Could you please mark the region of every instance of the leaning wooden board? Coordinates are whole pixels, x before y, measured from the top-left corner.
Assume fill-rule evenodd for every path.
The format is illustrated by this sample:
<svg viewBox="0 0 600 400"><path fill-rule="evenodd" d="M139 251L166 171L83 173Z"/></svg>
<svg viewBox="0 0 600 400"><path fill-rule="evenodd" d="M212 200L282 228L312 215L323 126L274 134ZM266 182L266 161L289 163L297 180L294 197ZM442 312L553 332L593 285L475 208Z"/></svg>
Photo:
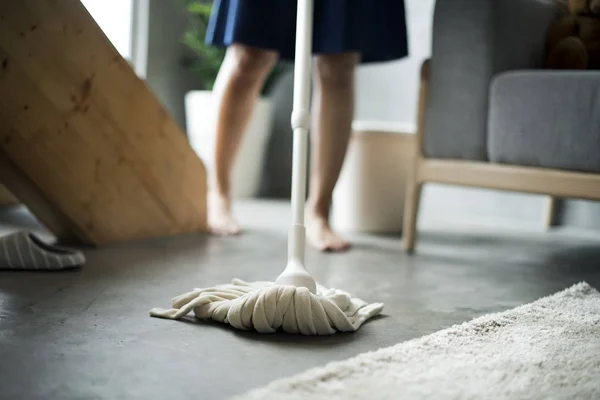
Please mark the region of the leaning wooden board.
<svg viewBox="0 0 600 400"><path fill-rule="evenodd" d="M0 181L47 226L59 236L73 236L88 244L98 245L206 231L206 174L204 165L190 146L185 136L149 89L112 45L79 0L21 0L0 2L0 139Z"/></svg>
<svg viewBox="0 0 600 400"><path fill-rule="evenodd" d="M12 205L18 203L18 201L12 194L4 186L0 185L0 206Z"/></svg>

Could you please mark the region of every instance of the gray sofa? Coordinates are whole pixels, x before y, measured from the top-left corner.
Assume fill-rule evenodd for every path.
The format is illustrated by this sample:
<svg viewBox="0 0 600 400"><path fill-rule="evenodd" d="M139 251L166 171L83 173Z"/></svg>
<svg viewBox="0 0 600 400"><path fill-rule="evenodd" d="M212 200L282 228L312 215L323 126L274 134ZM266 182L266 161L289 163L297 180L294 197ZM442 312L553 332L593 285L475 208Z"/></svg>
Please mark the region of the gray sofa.
<svg viewBox="0 0 600 400"><path fill-rule="evenodd" d="M600 200L600 147L600 71L553 71L544 69L547 30L551 21L562 12L549 0L438 0L435 6L431 58L423 62L417 135L418 149L414 162L414 170L408 182L405 206L404 249L411 252L415 246L418 211L422 186L431 182L548 195L548 222L550 224L555 197Z"/></svg>

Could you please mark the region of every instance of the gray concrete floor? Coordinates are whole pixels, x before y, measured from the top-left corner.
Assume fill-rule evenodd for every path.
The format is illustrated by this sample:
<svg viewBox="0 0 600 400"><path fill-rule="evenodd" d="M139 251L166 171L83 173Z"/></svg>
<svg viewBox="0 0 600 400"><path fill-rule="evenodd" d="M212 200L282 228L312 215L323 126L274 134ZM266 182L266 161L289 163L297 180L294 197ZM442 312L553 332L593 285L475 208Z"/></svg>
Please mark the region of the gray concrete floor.
<svg viewBox="0 0 600 400"><path fill-rule="evenodd" d="M583 280L600 287L600 237L563 231L553 233L437 227L424 227L416 255L403 255L398 237L354 236L355 248L346 254L318 254L309 250L307 265L324 286L343 288L362 298L385 303L384 316L364 325L357 333L320 337L301 337L282 334L264 335L235 331L223 326L195 321L173 321L150 318L147 312L153 307L169 307L171 298L193 288L228 282L233 277L249 280L274 279L285 264L289 210L285 204L253 203L239 205L240 218L248 230L238 238L216 238L197 235L85 251L89 261L82 270L56 273L0 272L0 399L221 399L311 367L425 335L487 313L505 310L550 294ZM26 228L44 232L30 216L18 209L0 213L1 233Z"/></svg>

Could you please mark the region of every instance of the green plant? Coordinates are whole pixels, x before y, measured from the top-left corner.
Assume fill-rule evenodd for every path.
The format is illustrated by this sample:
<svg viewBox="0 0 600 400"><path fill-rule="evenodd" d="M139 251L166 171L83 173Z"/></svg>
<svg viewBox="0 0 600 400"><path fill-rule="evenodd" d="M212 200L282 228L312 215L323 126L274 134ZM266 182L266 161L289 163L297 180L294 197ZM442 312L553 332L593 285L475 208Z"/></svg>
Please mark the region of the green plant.
<svg viewBox="0 0 600 400"><path fill-rule="evenodd" d="M208 0L183 0L185 4L185 10L188 16L188 25L182 37L182 42L193 52L194 56L184 59L184 66L190 70L196 76L202 84L204 90L212 90L215 81L221 65L225 56L225 50L224 48L207 45L205 41L206 32L210 19L212 7L212 1ZM262 90L262 95L267 94L279 75L282 73L284 67L278 63L269 76Z"/></svg>

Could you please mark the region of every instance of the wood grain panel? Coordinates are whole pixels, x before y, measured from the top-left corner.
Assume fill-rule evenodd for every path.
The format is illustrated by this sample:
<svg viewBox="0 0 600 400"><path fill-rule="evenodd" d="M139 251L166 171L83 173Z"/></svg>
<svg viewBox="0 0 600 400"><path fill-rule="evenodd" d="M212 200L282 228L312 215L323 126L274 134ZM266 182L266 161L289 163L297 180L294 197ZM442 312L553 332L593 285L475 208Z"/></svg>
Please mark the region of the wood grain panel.
<svg viewBox="0 0 600 400"><path fill-rule="evenodd" d="M79 0L22 0L0 2L0 119L0 156L4 158L1 181L27 206L38 204L32 210L40 220L49 220L38 214L58 213L65 226L52 228L58 233L72 232L83 241L95 245L206 231L206 174L204 166L188 143L186 137L149 89L112 45ZM26 185L15 182L24 176L30 182Z"/></svg>

